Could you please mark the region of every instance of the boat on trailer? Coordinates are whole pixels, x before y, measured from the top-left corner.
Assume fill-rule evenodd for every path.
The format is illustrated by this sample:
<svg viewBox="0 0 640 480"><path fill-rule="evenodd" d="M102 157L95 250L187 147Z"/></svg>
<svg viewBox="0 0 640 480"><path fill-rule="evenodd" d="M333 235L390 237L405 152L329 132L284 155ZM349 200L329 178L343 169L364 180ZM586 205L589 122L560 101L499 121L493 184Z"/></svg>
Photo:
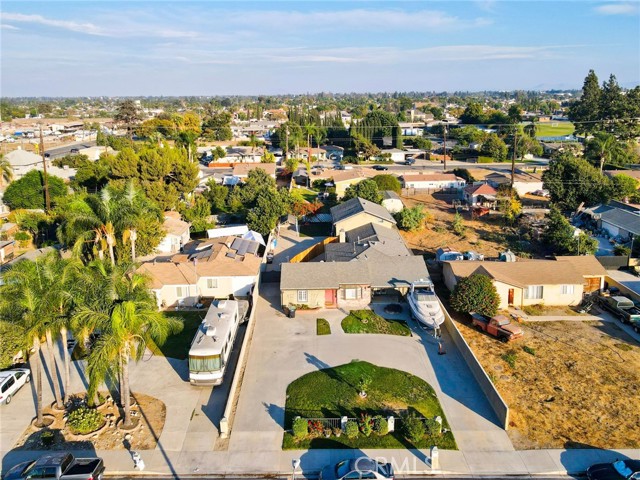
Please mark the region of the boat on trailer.
<svg viewBox="0 0 640 480"><path fill-rule="evenodd" d="M407 297L412 317L422 325L428 328L435 329L439 328L444 321L444 313L434 289L434 283L430 280L424 280L422 279L412 283L409 291Z"/></svg>

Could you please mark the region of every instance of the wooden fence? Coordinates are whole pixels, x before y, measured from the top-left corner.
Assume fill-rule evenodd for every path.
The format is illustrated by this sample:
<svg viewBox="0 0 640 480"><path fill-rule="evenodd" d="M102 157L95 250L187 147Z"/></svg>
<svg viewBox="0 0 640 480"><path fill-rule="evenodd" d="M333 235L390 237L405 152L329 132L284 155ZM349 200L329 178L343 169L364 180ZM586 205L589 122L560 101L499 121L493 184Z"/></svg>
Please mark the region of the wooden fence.
<svg viewBox="0 0 640 480"><path fill-rule="evenodd" d="M324 253L325 249L325 245L336 242L340 239L337 237L328 237L309 248L303 251L291 258L290 263L296 263L305 262L310 260Z"/></svg>

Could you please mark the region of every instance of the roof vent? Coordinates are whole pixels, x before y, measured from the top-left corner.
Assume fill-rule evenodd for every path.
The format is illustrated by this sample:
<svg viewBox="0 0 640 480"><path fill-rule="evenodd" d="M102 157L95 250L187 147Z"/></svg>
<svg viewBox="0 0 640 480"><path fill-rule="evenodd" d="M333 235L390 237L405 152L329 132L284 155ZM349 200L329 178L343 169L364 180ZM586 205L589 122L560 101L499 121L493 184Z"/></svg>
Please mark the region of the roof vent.
<svg viewBox="0 0 640 480"><path fill-rule="evenodd" d="M216 327L208 324L206 325L205 326L205 332L208 337L213 337L215 342L216 338L215 336L216 332Z"/></svg>

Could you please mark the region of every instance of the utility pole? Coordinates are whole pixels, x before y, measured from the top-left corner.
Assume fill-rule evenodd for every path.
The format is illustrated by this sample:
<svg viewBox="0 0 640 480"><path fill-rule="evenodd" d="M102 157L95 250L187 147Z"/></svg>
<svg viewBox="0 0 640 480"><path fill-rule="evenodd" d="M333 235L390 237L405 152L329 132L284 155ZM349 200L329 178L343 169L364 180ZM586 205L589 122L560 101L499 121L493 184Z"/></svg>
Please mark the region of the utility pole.
<svg viewBox="0 0 640 480"><path fill-rule="evenodd" d="M49 212L50 208L50 199L48 186L47 169L46 159L45 155L44 142L43 137L42 126L40 123L40 152L42 157L43 163L44 184L45 202L45 211Z"/></svg>
<svg viewBox="0 0 640 480"><path fill-rule="evenodd" d="M515 176L515 162L516 158L517 142L517 135L518 131L516 125L514 133L514 139L513 152L511 170L511 188L513 188Z"/></svg>
<svg viewBox="0 0 640 480"><path fill-rule="evenodd" d="M284 153L284 157L285 163L288 158L288 142L289 134L288 125L285 125L285 143L284 148L285 146L283 153Z"/></svg>
<svg viewBox="0 0 640 480"><path fill-rule="evenodd" d="M446 163L447 159L446 140L447 126L448 125L444 124L443 132L444 140L443 146L444 150L444 155L443 166L445 172L447 168Z"/></svg>

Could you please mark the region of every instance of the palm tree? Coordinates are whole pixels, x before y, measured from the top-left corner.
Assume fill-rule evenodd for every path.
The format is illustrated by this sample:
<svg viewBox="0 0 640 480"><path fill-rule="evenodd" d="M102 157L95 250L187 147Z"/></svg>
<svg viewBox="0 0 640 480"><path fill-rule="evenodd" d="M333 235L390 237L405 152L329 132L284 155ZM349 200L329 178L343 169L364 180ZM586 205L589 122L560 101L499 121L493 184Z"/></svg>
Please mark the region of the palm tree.
<svg viewBox="0 0 640 480"><path fill-rule="evenodd" d="M124 231L122 236L123 244L126 244L127 242L131 242L131 258L134 263L136 256L135 253L135 245L137 238L137 232L135 228L129 228Z"/></svg>
<svg viewBox="0 0 640 480"><path fill-rule="evenodd" d="M624 151L616 138L612 135L605 133L596 133L593 139L592 139L587 142L587 156L592 156L594 160L599 162L600 173L602 173L604 165L607 163L611 163L613 159L619 156Z"/></svg>
<svg viewBox="0 0 640 480"><path fill-rule="evenodd" d="M110 267L102 266L101 272L112 273L116 275L108 275L107 283L112 283L106 295L96 301L80 307L74 316L76 322L94 326L102 332L88 359L87 371L90 382L89 395L94 394L99 384L108 377L114 378L119 375L121 382L121 401L124 411L124 427L131 427L130 402L129 369L130 360L139 361L142 357L148 342L152 341L159 345L163 344L168 335L181 330L181 322L165 317L163 313L158 311L154 300L147 290L145 277L133 272L131 266L122 266ZM126 275L120 275L124 269Z"/></svg>
<svg viewBox="0 0 640 480"><path fill-rule="evenodd" d="M53 324L61 314L58 302L60 292L59 279L52 273L58 269L56 263L60 261L58 252L52 252L33 261L23 261L16 264L7 272L3 276L4 285L0 286L0 309L7 318L12 318L19 323L24 329L27 342L32 345L32 351L30 357L30 362L35 373L37 426L43 426L42 397L42 377L40 357L41 341L43 336L47 337L50 351L50 369L52 373L56 403L60 403L60 394L55 373L56 368L52 345L48 337L52 336Z"/></svg>
<svg viewBox="0 0 640 480"><path fill-rule="evenodd" d="M11 165L7 159L5 159L3 154L0 154L0 186L2 186L5 182L8 183L13 179L13 169Z"/></svg>

